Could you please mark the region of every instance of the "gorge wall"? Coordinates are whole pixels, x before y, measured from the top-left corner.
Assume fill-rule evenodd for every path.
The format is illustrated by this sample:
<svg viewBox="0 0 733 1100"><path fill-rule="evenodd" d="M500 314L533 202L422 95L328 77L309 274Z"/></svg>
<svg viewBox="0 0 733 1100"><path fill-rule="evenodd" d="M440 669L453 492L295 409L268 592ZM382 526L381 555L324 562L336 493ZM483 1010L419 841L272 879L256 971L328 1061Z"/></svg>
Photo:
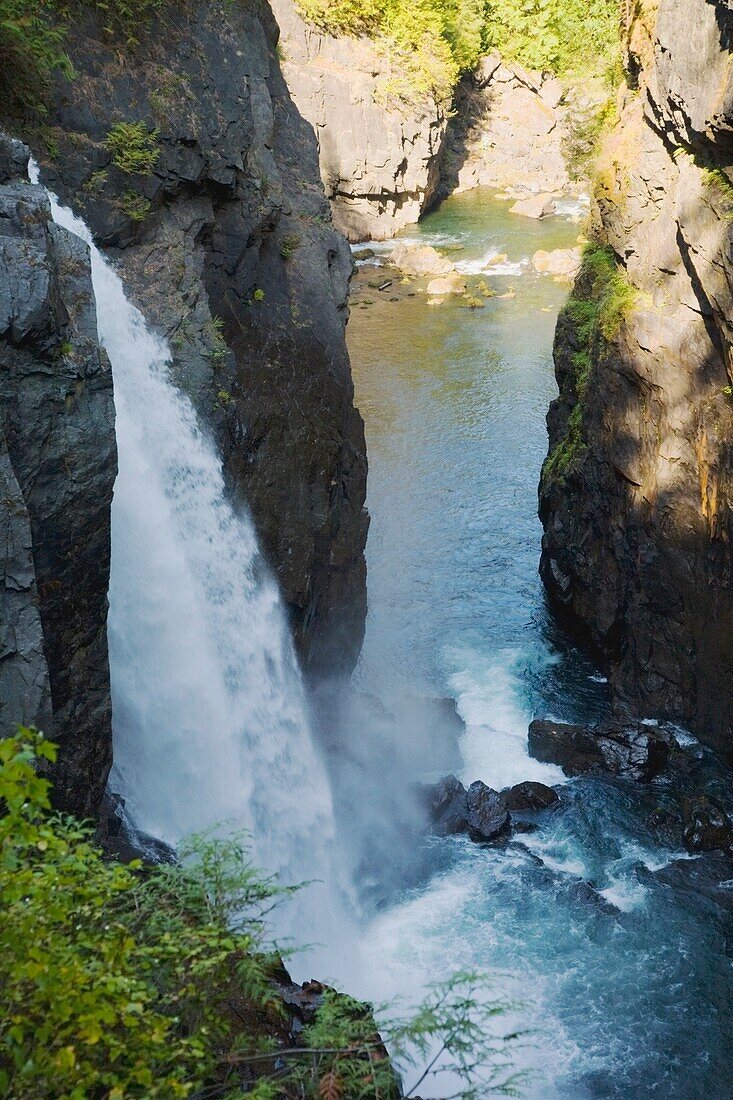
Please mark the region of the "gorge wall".
<svg viewBox="0 0 733 1100"><path fill-rule="evenodd" d="M44 189L28 183L28 147L0 138L0 406L0 526L4 548L0 578L0 622L3 630L0 669L0 737L13 733L18 723L36 724L58 743L59 752L54 771L54 796L58 805L83 817L96 813L111 764L111 713L106 629L110 555L110 508L117 461L110 363L98 343L88 247L78 238L54 225Z"/></svg>
<svg viewBox="0 0 733 1100"><path fill-rule="evenodd" d="M31 137L47 183L84 218L102 247L118 262L131 298L173 348L173 379L189 394L220 449L232 495L251 510L266 559L277 573L305 671L315 676L350 669L360 648L365 614L366 460L362 420L353 405L353 390L344 336L352 258L342 236L334 229L319 176L315 135L292 103L276 58L277 28L267 4L252 0L232 5L221 1L197 9L172 3L136 30L140 41L131 52L120 48L94 11L80 17L68 42L77 78L58 82L46 124Z"/></svg>
<svg viewBox="0 0 733 1100"><path fill-rule="evenodd" d="M475 72L464 75L457 87L452 105L437 103L431 96L407 97L396 93L394 63L384 49L366 37L336 37L321 32L301 19L293 0L271 0L281 32L280 53L284 75L298 109L313 126L317 139L322 182L331 204L335 225L352 241L389 239L450 193L482 185L525 192L560 192L571 186L564 150L568 111L562 84L547 74L531 73L514 64L504 63L496 51L481 60Z"/></svg>
<svg viewBox="0 0 733 1100"><path fill-rule="evenodd" d="M390 94L390 60L366 37L336 37L322 33L303 21L292 0L272 0L272 7L281 31L280 50L284 75L299 110L312 125L318 141L321 175L326 194L331 202L335 225L352 241L389 238L405 226L416 222L436 194L442 145L448 114L428 96L406 105Z"/></svg>
<svg viewBox="0 0 733 1100"><path fill-rule="evenodd" d="M733 304L732 295L733 157L733 11L721 0L663 0L627 6L626 45L629 80L619 99L620 119L604 145L595 197L593 236L598 246L587 262L557 329L555 356L560 395L548 414L550 453L540 485L540 512L544 528L541 572L552 600L589 641L608 669L614 699L620 708L679 721L730 753L733 721L733 599L731 569L733 482Z"/></svg>

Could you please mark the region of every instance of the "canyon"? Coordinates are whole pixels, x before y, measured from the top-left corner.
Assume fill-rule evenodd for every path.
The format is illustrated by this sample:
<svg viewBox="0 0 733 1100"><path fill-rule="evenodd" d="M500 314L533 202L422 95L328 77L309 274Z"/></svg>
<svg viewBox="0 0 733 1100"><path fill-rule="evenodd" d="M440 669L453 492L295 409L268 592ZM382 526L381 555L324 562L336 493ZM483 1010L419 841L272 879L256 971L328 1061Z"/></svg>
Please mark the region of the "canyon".
<svg viewBox="0 0 733 1100"><path fill-rule="evenodd" d="M240 0L201 8L161 3L124 48L96 6L81 6L67 47L75 78L57 74L41 122L8 110L0 145L0 349L0 517L6 548L1 583L0 737L36 725L60 745L56 762L44 762L56 808L95 821L108 855L168 861L185 835L223 827L247 832L258 863L285 882L308 881L276 934L322 944L306 965L371 1004L403 993L416 1004L425 979L478 968L500 974L500 995L543 1033L535 1053L521 1054L529 1098L641 1097L648 1086L684 1100L714 1088L733 1096L725 1052L730 1037L727 964L733 824L729 771L733 725L731 226L733 222L731 14L722 0L647 0L622 8L623 82L602 112L598 84L576 86L488 50L445 99L399 91L399 69L377 36L328 34L290 0ZM311 986L297 987L281 967L277 997L311 1021Z"/></svg>

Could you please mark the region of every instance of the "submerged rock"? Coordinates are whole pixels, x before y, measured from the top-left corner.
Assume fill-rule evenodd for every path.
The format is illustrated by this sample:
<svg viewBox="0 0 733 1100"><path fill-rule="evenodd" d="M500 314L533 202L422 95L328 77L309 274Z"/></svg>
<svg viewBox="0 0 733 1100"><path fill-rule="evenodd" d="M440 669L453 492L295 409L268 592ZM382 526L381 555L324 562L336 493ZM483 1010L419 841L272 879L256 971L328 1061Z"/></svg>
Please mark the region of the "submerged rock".
<svg viewBox="0 0 733 1100"><path fill-rule="evenodd" d="M669 759L671 738L654 727L645 725L606 725L596 729L544 720L534 720L529 727L529 751L534 758L543 762L558 764L568 776L604 773L628 777L647 783L665 769Z"/></svg>

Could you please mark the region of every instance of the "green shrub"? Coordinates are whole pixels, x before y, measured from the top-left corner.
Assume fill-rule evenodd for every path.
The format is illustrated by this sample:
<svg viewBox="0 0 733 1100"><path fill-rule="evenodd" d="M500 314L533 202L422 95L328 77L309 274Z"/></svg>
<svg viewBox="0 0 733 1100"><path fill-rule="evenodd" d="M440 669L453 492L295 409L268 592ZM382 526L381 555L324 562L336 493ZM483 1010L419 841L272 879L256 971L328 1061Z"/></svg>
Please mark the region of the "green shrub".
<svg viewBox="0 0 733 1100"><path fill-rule="evenodd" d="M246 1093L261 1100L290 1096L318 1100L327 1095L387 1100L396 1097L395 1080L369 1006L330 992L299 1045L289 1046L286 1015L274 979L283 979L282 965L266 935L266 917L275 902L291 892L256 872L241 838L195 840L179 849L179 862L152 867L107 861L93 842L91 828L50 810L49 781L38 773L38 763L53 763L56 748L34 730L20 729L17 736L0 741L0 904L3 948L0 954L0 1095L19 1100L168 1100L190 1096L229 1100ZM520 1036L495 1032L495 1021L509 1008L478 975L462 974L432 989L414 1015L386 1019L384 1031L394 1053L414 1075L414 1092L425 1077L421 1064L441 1048L445 1070L465 1083L464 1095L517 1095L523 1077L512 1070L512 1052Z"/></svg>
<svg viewBox="0 0 733 1100"><path fill-rule="evenodd" d="M497 48L509 59L533 69L549 70L559 74L593 71L599 73L610 67L615 67L620 53L620 18L618 0L487 0L484 46Z"/></svg>
<svg viewBox="0 0 733 1100"><path fill-rule="evenodd" d="M295 0L303 17L325 32L335 34L365 34L374 37L392 65L393 73L384 85L384 94L409 99L431 94L440 102L449 100L458 75L474 67L482 53L497 47L506 58L533 69L550 70L560 74L613 72L615 80L619 77L620 44L618 0L412 0Z"/></svg>
<svg viewBox="0 0 733 1100"><path fill-rule="evenodd" d="M146 197L133 190L127 189L119 198L115 200L114 205L134 222L143 222L152 210L152 204Z"/></svg>
<svg viewBox="0 0 733 1100"><path fill-rule="evenodd" d="M159 132L157 128L151 131L143 121L121 122L114 125L107 134L106 145L111 154L113 164L122 171L131 174L149 175L157 162L160 152L158 142Z"/></svg>

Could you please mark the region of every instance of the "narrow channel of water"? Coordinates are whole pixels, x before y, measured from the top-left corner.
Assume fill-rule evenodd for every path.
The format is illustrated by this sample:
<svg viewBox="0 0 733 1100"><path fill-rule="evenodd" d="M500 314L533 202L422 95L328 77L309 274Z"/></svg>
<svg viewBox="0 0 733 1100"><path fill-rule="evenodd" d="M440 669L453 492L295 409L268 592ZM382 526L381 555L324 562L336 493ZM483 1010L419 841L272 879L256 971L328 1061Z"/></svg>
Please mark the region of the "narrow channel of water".
<svg viewBox="0 0 733 1100"><path fill-rule="evenodd" d="M464 782L479 778L497 788L526 779L561 780L559 771L529 759L526 748L527 723L535 716L592 721L607 705L604 685L592 667L566 643L548 615L537 573L541 530L536 515L536 486L546 447L545 412L556 391L551 360L554 323L568 288L532 271L533 251L574 245L580 229L566 214L537 223L515 216L487 190L453 197L406 236L435 245L465 272L475 294L481 279L497 294L480 309L469 309L460 298L430 305L419 280L379 289L385 270L364 265L356 276L348 334L358 405L365 417L370 461L369 618L357 684L385 699L404 691L455 697L468 729L461 745ZM623 782L580 780L565 784L563 808L547 815L537 832L519 837L503 850L477 847L462 839L425 842L429 874L397 895L389 888L371 909L362 944L375 976L353 992L380 998L464 968L500 970L507 990L534 1005L526 1017L541 1028L531 1061L542 1074L530 1094L541 1098L733 1097L729 1052L732 1036L731 920L718 908L657 883L648 873L683 854L661 849L646 821L668 796L663 779L645 790ZM435 761L425 757L423 778L435 778Z"/></svg>

